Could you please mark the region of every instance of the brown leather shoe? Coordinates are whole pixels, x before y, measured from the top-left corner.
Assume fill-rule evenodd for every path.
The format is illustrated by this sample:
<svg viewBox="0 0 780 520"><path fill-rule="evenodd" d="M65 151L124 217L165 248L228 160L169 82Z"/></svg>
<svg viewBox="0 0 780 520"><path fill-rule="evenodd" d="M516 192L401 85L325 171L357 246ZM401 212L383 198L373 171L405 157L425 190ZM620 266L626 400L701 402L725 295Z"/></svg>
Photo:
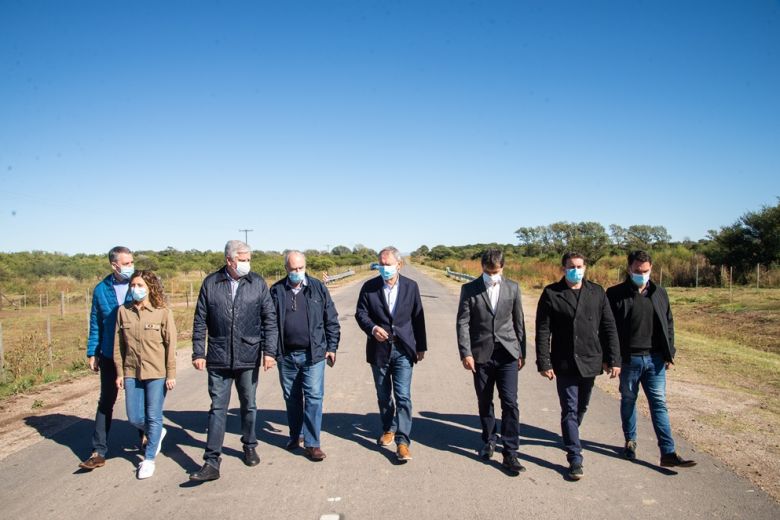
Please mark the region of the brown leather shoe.
<svg viewBox="0 0 780 520"><path fill-rule="evenodd" d="M97 453L95 451L88 459L80 463L79 466L80 468L88 470L93 470L97 468L101 467L105 465L105 458Z"/></svg>
<svg viewBox="0 0 780 520"><path fill-rule="evenodd" d="M404 461L413 460L409 449L407 445L403 444L399 444L397 448L397 457L399 461Z"/></svg>
<svg viewBox="0 0 780 520"><path fill-rule="evenodd" d="M313 461L321 461L326 458L325 452L319 447L305 447L304 450L305 455Z"/></svg>
<svg viewBox="0 0 780 520"><path fill-rule="evenodd" d="M383 433L381 437L377 440L378 446L387 446L393 443L395 438L395 432L388 432Z"/></svg>

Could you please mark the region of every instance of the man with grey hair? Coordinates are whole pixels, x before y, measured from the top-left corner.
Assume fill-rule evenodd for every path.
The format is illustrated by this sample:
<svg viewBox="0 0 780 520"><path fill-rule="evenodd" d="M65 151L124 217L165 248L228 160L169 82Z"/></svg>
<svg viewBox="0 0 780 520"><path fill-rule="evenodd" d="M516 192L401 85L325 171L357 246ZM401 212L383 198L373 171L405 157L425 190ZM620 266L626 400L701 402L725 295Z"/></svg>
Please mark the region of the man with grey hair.
<svg viewBox="0 0 780 520"><path fill-rule="evenodd" d="M395 247L390 246L381 250L378 255L380 276L367 281L360 290L355 317L359 326L367 334L366 351L367 362L371 365L375 385L383 432L377 441L380 446L386 446L395 441L397 448L396 454L399 461L405 462L412 459L409 448L412 417L411 384L413 365L424 358L427 347L424 314L419 289L416 282L399 274L401 263L401 255Z"/></svg>
<svg viewBox="0 0 780 520"><path fill-rule="evenodd" d="M130 278L134 272L133 254L126 246L115 246L107 253L112 270L94 289L90 317L89 336L87 342L87 353L89 369L100 374L100 393L95 420L95 427L92 439L93 451L90 457L79 464L80 468L91 471L104 465L108 448L107 442L112 420L113 408L117 398L118 390L116 384L117 373L113 359L116 319L119 306L132 300L128 290Z"/></svg>
<svg viewBox="0 0 780 520"><path fill-rule="evenodd" d="M208 370L208 389L211 401L208 417L208 429L204 463L201 469L190 475L192 481L206 481L218 479L226 424L226 416L231 394L231 386L235 383L240 403L244 464L254 466L261 462L256 451L257 441L255 430L256 408L256 391L260 363L266 371L275 365L277 338L276 314L268 286L263 278L250 270L251 250L246 243L232 239L225 246L225 266L205 278L201 287L194 315L192 342L193 346L192 363L197 370Z"/></svg>
<svg viewBox="0 0 780 520"><path fill-rule="evenodd" d="M286 277L272 285L271 294L275 306L279 333L277 353L279 361L279 375L286 406L289 429L289 440L286 447L291 451L299 449L302 437L305 455L313 461L322 461L326 456L320 445L325 364L334 366L340 337L340 326L337 312L328 290L322 282L306 274L306 257L301 251L291 250L285 254Z"/></svg>

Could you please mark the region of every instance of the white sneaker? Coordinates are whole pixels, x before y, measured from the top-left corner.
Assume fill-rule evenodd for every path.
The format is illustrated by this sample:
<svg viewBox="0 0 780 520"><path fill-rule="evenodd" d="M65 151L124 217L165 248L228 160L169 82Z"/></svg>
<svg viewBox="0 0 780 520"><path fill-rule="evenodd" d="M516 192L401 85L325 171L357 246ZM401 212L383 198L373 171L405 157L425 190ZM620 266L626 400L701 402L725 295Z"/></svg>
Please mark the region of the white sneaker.
<svg viewBox="0 0 780 520"><path fill-rule="evenodd" d="M144 460L138 465L137 478L140 479L145 479L151 477L154 473L156 464L154 460Z"/></svg>
<svg viewBox="0 0 780 520"><path fill-rule="evenodd" d="M161 450L162 442L167 433L167 429L163 427L161 431L161 433L159 441L155 452L155 456L159 455L159 454Z"/></svg>

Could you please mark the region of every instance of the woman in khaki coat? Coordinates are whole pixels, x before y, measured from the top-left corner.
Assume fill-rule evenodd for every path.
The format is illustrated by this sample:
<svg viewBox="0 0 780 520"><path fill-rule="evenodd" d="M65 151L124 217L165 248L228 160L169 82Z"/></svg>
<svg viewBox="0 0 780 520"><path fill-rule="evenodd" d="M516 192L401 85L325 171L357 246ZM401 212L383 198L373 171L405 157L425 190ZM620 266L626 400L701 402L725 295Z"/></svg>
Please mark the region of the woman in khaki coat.
<svg viewBox="0 0 780 520"><path fill-rule="evenodd" d="M137 479L144 479L152 476L155 469L155 459L160 450L162 441L167 432L163 425L163 403L167 391L175 388L175 357L177 333L172 311L166 305L162 284L156 274L148 271L135 271L130 280L130 293L133 299L119 308L117 316L116 338L114 359L118 375L116 380L117 388L124 388L128 420L137 428L144 431L148 440L145 449L145 458L138 466Z"/></svg>

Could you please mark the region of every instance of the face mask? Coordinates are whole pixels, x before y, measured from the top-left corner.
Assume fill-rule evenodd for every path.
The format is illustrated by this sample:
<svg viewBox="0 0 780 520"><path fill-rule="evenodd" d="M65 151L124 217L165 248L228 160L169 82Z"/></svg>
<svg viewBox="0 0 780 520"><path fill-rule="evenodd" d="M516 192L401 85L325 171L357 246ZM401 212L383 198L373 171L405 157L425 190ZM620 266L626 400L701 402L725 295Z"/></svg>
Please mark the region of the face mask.
<svg viewBox="0 0 780 520"><path fill-rule="evenodd" d="M572 268L570 269L566 269L565 276L567 281L573 284L577 284L581 282L584 276L584 272L585 272L584 268Z"/></svg>
<svg viewBox="0 0 780 520"><path fill-rule="evenodd" d="M250 261L237 261L235 269L236 273L241 277L245 276L249 273L251 268L250 265Z"/></svg>
<svg viewBox="0 0 780 520"><path fill-rule="evenodd" d="M134 301L139 302L146 298L148 293L147 289L143 287L136 286L131 288L130 292L132 297Z"/></svg>
<svg viewBox="0 0 780 520"><path fill-rule="evenodd" d="M630 275L632 282L639 287L643 287L646 283L647 284L650 278L650 272L644 274L631 272Z"/></svg>
<svg viewBox="0 0 780 520"><path fill-rule="evenodd" d="M125 280L129 280L132 275L134 274L135 270L133 266L120 266L119 274L121 278Z"/></svg>
<svg viewBox="0 0 780 520"><path fill-rule="evenodd" d="M292 271L288 273L289 280L294 284L298 284L302 282L304 280L305 276L305 271Z"/></svg>
<svg viewBox="0 0 780 520"><path fill-rule="evenodd" d="M500 283L502 274L495 274L491 275L487 273L483 273L483 278L486 284L486 285L491 286Z"/></svg>
<svg viewBox="0 0 780 520"><path fill-rule="evenodd" d="M387 281L393 278L397 272L397 266L393 265L389 266L380 265L378 270L382 278Z"/></svg>

